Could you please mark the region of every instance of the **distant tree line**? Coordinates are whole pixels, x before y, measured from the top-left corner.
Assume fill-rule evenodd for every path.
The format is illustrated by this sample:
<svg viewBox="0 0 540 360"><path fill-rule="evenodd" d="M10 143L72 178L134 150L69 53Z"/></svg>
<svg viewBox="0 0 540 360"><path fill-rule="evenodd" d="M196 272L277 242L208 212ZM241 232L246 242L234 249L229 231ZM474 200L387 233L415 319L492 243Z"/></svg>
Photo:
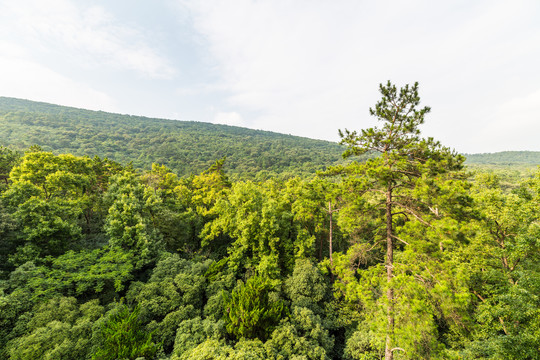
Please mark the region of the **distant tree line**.
<svg viewBox="0 0 540 360"><path fill-rule="evenodd" d="M540 151L502 151L504 152L475 154L466 154L467 160L467 164L494 165L500 165L504 166L515 165L532 165L536 166L540 165Z"/></svg>

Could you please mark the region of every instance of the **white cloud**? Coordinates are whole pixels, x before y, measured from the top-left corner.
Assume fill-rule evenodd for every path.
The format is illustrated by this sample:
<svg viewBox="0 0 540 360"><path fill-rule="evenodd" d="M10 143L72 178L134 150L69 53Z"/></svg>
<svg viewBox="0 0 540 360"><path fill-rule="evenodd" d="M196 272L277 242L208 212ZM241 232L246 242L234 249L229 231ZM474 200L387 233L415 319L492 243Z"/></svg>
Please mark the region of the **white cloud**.
<svg viewBox="0 0 540 360"><path fill-rule="evenodd" d="M540 88L524 96L512 98L495 107L491 113L492 122L489 127L484 130L485 138L492 146L496 146L501 143L510 142L515 142L515 150L531 150L530 144L538 142L538 135L540 132Z"/></svg>
<svg viewBox="0 0 540 360"><path fill-rule="evenodd" d="M342 22L331 4L300 2L239 1L233 4L218 2L198 2L190 4L195 14L194 20L195 26L208 40L211 53L216 60L217 69L222 76L223 86L230 91L229 106L263 113L257 117L245 121L255 127L316 137L337 138L336 120L352 116L349 109L356 108L359 91L346 85L352 80L361 80L358 73L350 72L352 59L345 43L351 42L350 22ZM353 9L359 7L350 3L348 7ZM341 31L344 37L334 38Z"/></svg>
<svg viewBox="0 0 540 360"><path fill-rule="evenodd" d="M367 111L378 99L378 84L389 79L400 85L419 80L423 103L432 106L434 111L427 119L426 133L461 151L491 151L509 149L521 145L514 142L490 144L482 138L493 119L486 110L540 82L540 77L535 64L540 63L538 17L540 6L533 0L511 1L461 1L445 3L422 0L382 2L330 1L241 0L225 1L181 1L182 5L190 9L194 26L207 42L210 57L214 60L214 68L228 94L229 110L257 114L244 120L247 126L312 137L337 140L337 128L357 129L374 125ZM535 141L527 146L540 149Z"/></svg>
<svg viewBox="0 0 540 360"><path fill-rule="evenodd" d="M121 24L105 9L95 5L65 0L50 0L45 7L43 2L38 0L19 0L15 2L4 3L0 7L2 23L0 27L4 32L16 32L18 41L23 41L46 54L52 52L62 53L82 65L93 66L105 64L118 69L128 69L151 78L171 78L176 72L167 59L157 53L149 44L148 40L142 30Z"/></svg>
<svg viewBox="0 0 540 360"><path fill-rule="evenodd" d="M516 97L509 100L500 105L498 109L501 118L510 119L506 123L515 123L527 125L536 124L540 125L540 88L522 97Z"/></svg>
<svg viewBox="0 0 540 360"><path fill-rule="evenodd" d="M462 152L481 152L524 148L540 151L540 143L527 134L538 133L536 114L540 113L536 96L540 77L537 67L540 62L540 3L536 0L459 0L448 2L424 0L393 0L381 2L309 0L172 0L158 3L135 2L124 12L120 4L132 4L126 0L121 2L66 0L50 0L45 7L39 0L0 1L0 91L3 95L30 98L71 105L155 116L178 114L184 119L212 121L338 141L337 129L363 129L377 124L367 111L379 99L378 84L390 80L398 85L419 81L422 104L433 107L423 131ZM172 3L178 5L178 16L168 12Z"/></svg>
<svg viewBox="0 0 540 360"><path fill-rule="evenodd" d="M243 126L244 122L242 117L239 113L235 112L219 112L215 115L213 123L220 124L235 126Z"/></svg>
<svg viewBox="0 0 540 360"><path fill-rule="evenodd" d="M116 111L115 102L107 94L93 89L83 84L74 81L39 64L14 57L10 58L5 56L0 58L0 96L15 97L41 101L64 105L97 110Z"/></svg>

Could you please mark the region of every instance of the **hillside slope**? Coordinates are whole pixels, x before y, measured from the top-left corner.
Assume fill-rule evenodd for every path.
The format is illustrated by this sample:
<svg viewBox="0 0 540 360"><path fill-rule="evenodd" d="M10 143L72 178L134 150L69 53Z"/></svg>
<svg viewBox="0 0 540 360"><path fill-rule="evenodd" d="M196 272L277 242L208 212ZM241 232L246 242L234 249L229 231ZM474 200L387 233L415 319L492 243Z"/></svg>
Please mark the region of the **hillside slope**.
<svg viewBox="0 0 540 360"><path fill-rule="evenodd" d="M225 168L228 173L249 177L263 170L273 173L310 173L341 161L342 147L335 143L264 131L254 130L238 127L191 121L181 121L158 119L86 110L12 98L0 97L0 145L23 149L33 145L39 145L45 150L57 153L106 157L122 163L132 162L136 168L148 169L153 162L166 165L179 175L187 175L205 170L218 159L227 157Z"/></svg>
<svg viewBox="0 0 540 360"><path fill-rule="evenodd" d="M286 173L307 174L341 162L342 147L335 143L276 133L231 126L191 121L182 121L159 119L86 110L19 99L0 97L0 145L9 146L22 150L34 145L39 145L45 150L57 153L70 153L80 156L95 156L106 157L124 164L131 162L136 168L149 169L152 163L164 164L180 175L196 174L210 167L216 160L226 157L225 169L228 173L245 178L252 177L263 170L271 174ZM540 152L526 151L506 151L497 153L465 154L468 164L477 167L523 167L530 168L540 165Z"/></svg>
<svg viewBox="0 0 540 360"><path fill-rule="evenodd" d="M540 165L540 151L503 151L505 152L473 154L464 154L467 158L466 164L487 165L497 165L501 166L516 165L534 165L532 166Z"/></svg>

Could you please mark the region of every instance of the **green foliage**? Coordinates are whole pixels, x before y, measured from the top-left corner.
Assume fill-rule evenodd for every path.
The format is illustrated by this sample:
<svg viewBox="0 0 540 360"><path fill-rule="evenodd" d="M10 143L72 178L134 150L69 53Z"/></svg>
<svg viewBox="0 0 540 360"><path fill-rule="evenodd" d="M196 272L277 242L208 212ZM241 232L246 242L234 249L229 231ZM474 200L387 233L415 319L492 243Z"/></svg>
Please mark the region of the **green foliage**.
<svg viewBox="0 0 540 360"><path fill-rule="evenodd" d="M45 299L60 295L75 296L82 298L88 298L98 295L110 301L116 293L123 290L127 281L131 279L134 266L130 254L117 249L104 248L95 250L86 250L79 252L69 252L54 259L49 266L37 266L30 261L20 266L11 273L8 284L14 289L25 289L34 300Z"/></svg>
<svg viewBox="0 0 540 360"><path fill-rule="evenodd" d="M182 359L189 359L193 356L193 352L198 352L202 349L198 349L201 345L205 347L207 346L202 344L209 340L217 342L224 337L225 333L224 325L223 321L215 321L212 319L201 319L199 316L191 319L185 320L180 323L177 329L173 353L171 359L179 358ZM218 349L223 345L219 344Z"/></svg>
<svg viewBox="0 0 540 360"><path fill-rule="evenodd" d="M347 131L341 132L342 144L348 145L344 157L374 152L380 156L368 159L365 163L356 163L344 168L336 168L330 172L344 176L344 183L352 210L345 212L345 216L360 212L368 215L368 228L362 220L356 224L362 228L367 239L362 239L363 245L358 245L357 249L362 250L365 269L355 269L339 261L344 268L336 269L344 283L346 296L352 299L361 299L368 313L367 321L380 330L379 337L385 337L385 360L393 359L393 349L398 348L407 353L406 357L432 357L438 353L436 342L438 329L433 319L444 315L437 314L437 302L430 294L437 288L431 283L447 276L438 264L445 255L445 246L455 246L453 237L446 237L447 232L453 235L460 233L458 220L467 219L471 202L466 193L465 175L458 173L463 167L464 157L442 146L431 138L421 139L419 128L430 108L419 108L418 83L398 89L389 80L386 85L380 84L381 99L370 113L383 123L381 127L363 129L360 133ZM379 246L383 240L386 246L384 268L381 263L371 262L367 254ZM347 222L354 225L354 218Z"/></svg>
<svg viewBox="0 0 540 360"><path fill-rule="evenodd" d="M141 178L146 187L148 193L159 201L154 200L151 212L155 229L161 236L163 244L166 250L173 252L180 251L196 251L199 247L198 234L202 227L203 217L196 212L196 207L192 202L191 190L189 192L190 180L181 180L167 168L156 164L152 164L152 170L144 174Z"/></svg>
<svg viewBox="0 0 540 360"><path fill-rule="evenodd" d="M126 305L120 304L117 309L114 309L102 326L99 334L100 342L96 350L92 355L92 359L107 360L125 359L134 360L139 358L154 359L159 347L152 341L152 334L146 332L138 318L140 309L141 308L137 307L131 311Z"/></svg>
<svg viewBox="0 0 540 360"><path fill-rule="evenodd" d="M205 359L228 360L258 360L275 359L274 357L268 354L262 342L258 339L254 340L242 339L237 342L234 348L219 340L213 339L207 339L206 341L202 342L197 346L188 350L180 356L173 355L170 360L189 360L194 359L201 360Z"/></svg>
<svg viewBox="0 0 540 360"><path fill-rule="evenodd" d="M38 256L53 255L60 255L79 241L82 234L82 229L80 220L84 211L91 206L89 202L89 195L92 178L92 169L90 160L86 158L78 158L71 155L56 156L51 153L39 152L29 152L23 157L19 165L14 167L9 178L14 183L3 193L4 201L8 208L14 209L12 217L22 230L21 245L30 246ZM17 263L35 259L22 257Z"/></svg>
<svg viewBox="0 0 540 360"><path fill-rule="evenodd" d="M0 198L0 269L0 279L3 279L7 277L10 271L14 269L12 265L9 261L10 256L15 253L17 248L21 244L18 240L17 232L15 231L17 227L12 215L4 205L1 196Z"/></svg>
<svg viewBox="0 0 540 360"><path fill-rule="evenodd" d="M4 146L0 146L0 194L9 183L9 175L12 169L17 163L19 161L20 155L17 151L11 149Z"/></svg>
<svg viewBox="0 0 540 360"><path fill-rule="evenodd" d="M179 356L173 355L170 360L214 360L227 360L231 354L234 350L229 346L222 341L213 339L208 339L197 346L188 350Z"/></svg>
<svg viewBox="0 0 540 360"><path fill-rule="evenodd" d="M12 242L12 246L19 248L12 257L12 262L17 265L49 255L57 256L70 249L74 250L86 246L89 239L98 239L101 232L102 216L103 211L98 208L102 194L106 187L111 171L116 171L116 165L96 158L92 160L85 157L77 157L68 154L56 156L51 153L39 151L25 153L18 165L13 168L10 175L11 186L2 195L2 202L14 223L20 231L17 241Z"/></svg>
<svg viewBox="0 0 540 360"><path fill-rule="evenodd" d="M271 337L265 344L267 351L272 354L279 360L291 359L295 358L300 359L326 360L331 358L331 352L334 341L325 328L320 317L316 315L309 309L301 307L294 307L290 318L283 321L272 333Z"/></svg>
<svg viewBox="0 0 540 360"><path fill-rule="evenodd" d="M92 330L94 322L103 314L103 307L99 305L97 299L78 306L76 299L72 298L61 297L52 299L36 308L32 317L27 326L27 334L12 341L8 347L10 358L20 360L43 359L58 360L79 359L89 358L91 345Z"/></svg>
<svg viewBox="0 0 540 360"><path fill-rule="evenodd" d="M329 206L335 205L339 196L337 193L337 186L324 178L318 177L310 179L302 179L295 177L286 181L284 191L291 204L291 209L297 234L294 244L296 258L312 258L317 257L320 262L325 257L330 255L329 238L330 234L329 211ZM333 226L333 247L334 251L344 245L342 235L340 229Z"/></svg>
<svg viewBox="0 0 540 360"><path fill-rule="evenodd" d="M475 307L473 336L470 342L464 342L463 356L500 359L539 358L540 338L537 330L540 317L540 267L539 247L540 229L538 222L540 218L539 176L521 184L518 194L504 192L498 185L497 177L483 175L478 177L473 191L481 216L475 227L476 233L472 238L471 245L463 252L461 261L467 264L469 272L468 283L476 301Z"/></svg>
<svg viewBox="0 0 540 360"><path fill-rule="evenodd" d="M285 313L285 308L282 300L274 299L270 296L271 285L266 279L256 276L249 278L245 283L239 283L230 295L225 295L224 312L224 316L227 332L238 338L261 339L265 339L268 334L270 334L281 318Z"/></svg>
<svg viewBox="0 0 540 360"><path fill-rule="evenodd" d="M201 234L206 242L202 244L209 243L224 233L234 240L229 249L229 266L236 271L249 270L270 278L278 278L282 272L291 271L293 264L293 242L294 236L293 217L290 200L286 195L280 192L280 184L269 181L260 185L249 181L235 183L229 191L223 197L219 198L209 212L215 219L207 223Z"/></svg>
<svg viewBox="0 0 540 360"><path fill-rule="evenodd" d="M298 259L292 275L285 280L285 293L291 301L291 306L305 307L313 311L317 314L322 314L323 300L328 297L328 283L317 267L309 259Z"/></svg>
<svg viewBox="0 0 540 360"><path fill-rule="evenodd" d="M29 320L28 312L31 310L34 304L28 291L24 289L16 289L8 294L7 290L4 284L0 284L4 286L0 286L0 358L8 359L8 350L5 345L10 341L22 336L26 333L26 324Z"/></svg>
<svg viewBox="0 0 540 360"><path fill-rule="evenodd" d="M205 214L211 218L201 232L204 246L209 246L226 236L234 240L228 249L228 266L235 271L253 271L260 275L275 279L291 272L296 258L308 258L317 254L321 258L323 253L327 254L325 241L327 236L326 221L327 214L325 208L327 204L324 189L327 184L322 179L304 180L293 178L285 182L269 180L262 183L254 183L250 181L234 183L230 189L224 189L218 196L214 203Z"/></svg>
<svg viewBox="0 0 540 360"><path fill-rule="evenodd" d="M169 254L159 261L154 269L150 278L146 283L137 282L132 284L126 298L131 302L137 303L141 307L140 320L147 324L146 328L154 334L154 338L163 344L165 351L170 352L179 326L184 321L202 316L207 279L203 276L212 260L194 262L180 258L178 255Z"/></svg>
<svg viewBox="0 0 540 360"><path fill-rule="evenodd" d="M504 152L475 154L464 154L467 158L466 164L485 165L495 165L508 167L514 165L527 165L531 168L540 164L540 152L536 151L502 151Z"/></svg>
<svg viewBox="0 0 540 360"><path fill-rule="evenodd" d="M110 179L111 184L105 196L105 202L110 204L104 227L106 232L109 236L109 244L113 247L119 247L127 251L134 251L138 253L136 266L139 268L153 259L160 244L161 237L154 224L153 210L161 200L141 183L135 174L129 172L125 172L114 176Z"/></svg>
<svg viewBox="0 0 540 360"><path fill-rule="evenodd" d="M136 168L149 169L153 163L163 164L182 177L197 174L207 169L218 159L227 158L226 167L230 173L246 178L253 178L264 169L266 178L276 174L294 173L311 174L339 161L342 148L335 143L270 132L230 126L190 121L180 121L157 119L84 110L16 99L0 97L0 143L24 150L34 144L40 145L44 150L56 153L70 153L80 156L84 155L105 157L125 164L132 162Z"/></svg>
<svg viewBox="0 0 540 360"><path fill-rule="evenodd" d="M504 169L463 173L463 158L431 139L422 139L418 128L429 108L420 108L416 84L399 90L390 83L381 87L382 99L371 112L383 122L381 127L343 134L348 149L345 155L365 156L310 178L304 176L323 157L327 166L333 164L313 147L305 158L279 135L229 127L219 135L209 132L213 144L204 143L199 127L216 130L218 126L125 117L0 98L0 139L8 133L34 143L39 129L43 146L33 146L21 156L10 148L0 147L0 358L11 359L275 359L540 359L540 175ZM85 155L105 151L127 160L126 149L136 155L135 164L148 170L139 172L106 159L52 154L68 145ZM230 181L246 171L253 171L259 159L273 170L248 176L258 181ZM286 166L277 155L280 146L289 146ZM177 149L175 141L188 133L190 145ZM241 162L227 151L241 148ZM24 104L35 107L29 112L15 112ZM203 173L180 178L201 166ZM196 161L187 154L191 150L200 152ZM132 307L116 302L124 296ZM150 160L168 164L149 167ZM283 174L268 180L274 170ZM74 132L64 136L64 126ZM162 150L164 157L150 158ZM291 137L297 144L312 145Z"/></svg>
<svg viewBox="0 0 540 360"><path fill-rule="evenodd" d="M242 339L236 343L234 347L234 351L229 356L228 360L242 360L246 359L255 360L261 360L272 359L273 357L268 353L261 340L257 339L252 340L246 339Z"/></svg>
<svg viewBox="0 0 540 360"><path fill-rule="evenodd" d="M344 358L354 360L376 360L381 359L384 355L384 343L378 339L372 332L362 329L354 332L347 340L347 345L344 352Z"/></svg>

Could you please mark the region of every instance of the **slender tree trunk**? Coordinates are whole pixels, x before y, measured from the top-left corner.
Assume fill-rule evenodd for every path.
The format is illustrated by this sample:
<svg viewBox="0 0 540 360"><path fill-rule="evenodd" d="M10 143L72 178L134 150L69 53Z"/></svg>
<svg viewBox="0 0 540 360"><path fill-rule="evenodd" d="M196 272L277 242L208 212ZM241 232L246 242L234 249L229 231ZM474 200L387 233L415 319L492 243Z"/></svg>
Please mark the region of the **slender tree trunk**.
<svg viewBox="0 0 540 360"><path fill-rule="evenodd" d="M322 256L323 240L323 236L320 237L319 252L319 262L322 261L322 258L323 254Z"/></svg>
<svg viewBox="0 0 540 360"><path fill-rule="evenodd" d="M333 213L331 205L331 201L329 201L329 209L328 207L329 215L329 256L331 267L332 269L333 267L333 259L332 255L333 251L332 246L334 245L332 244L333 238L333 218L332 220Z"/></svg>
<svg viewBox="0 0 540 360"><path fill-rule="evenodd" d="M387 252L386 264L388 288L387 293L388 308L387 311L387 328L386 337L385 356L385 360L393 360L392 343L394 335L394 290L392 285L390 284L393 276L393 242L392 211L392 189L390 184L387 189L386 196L386 230Z"/></svg>

